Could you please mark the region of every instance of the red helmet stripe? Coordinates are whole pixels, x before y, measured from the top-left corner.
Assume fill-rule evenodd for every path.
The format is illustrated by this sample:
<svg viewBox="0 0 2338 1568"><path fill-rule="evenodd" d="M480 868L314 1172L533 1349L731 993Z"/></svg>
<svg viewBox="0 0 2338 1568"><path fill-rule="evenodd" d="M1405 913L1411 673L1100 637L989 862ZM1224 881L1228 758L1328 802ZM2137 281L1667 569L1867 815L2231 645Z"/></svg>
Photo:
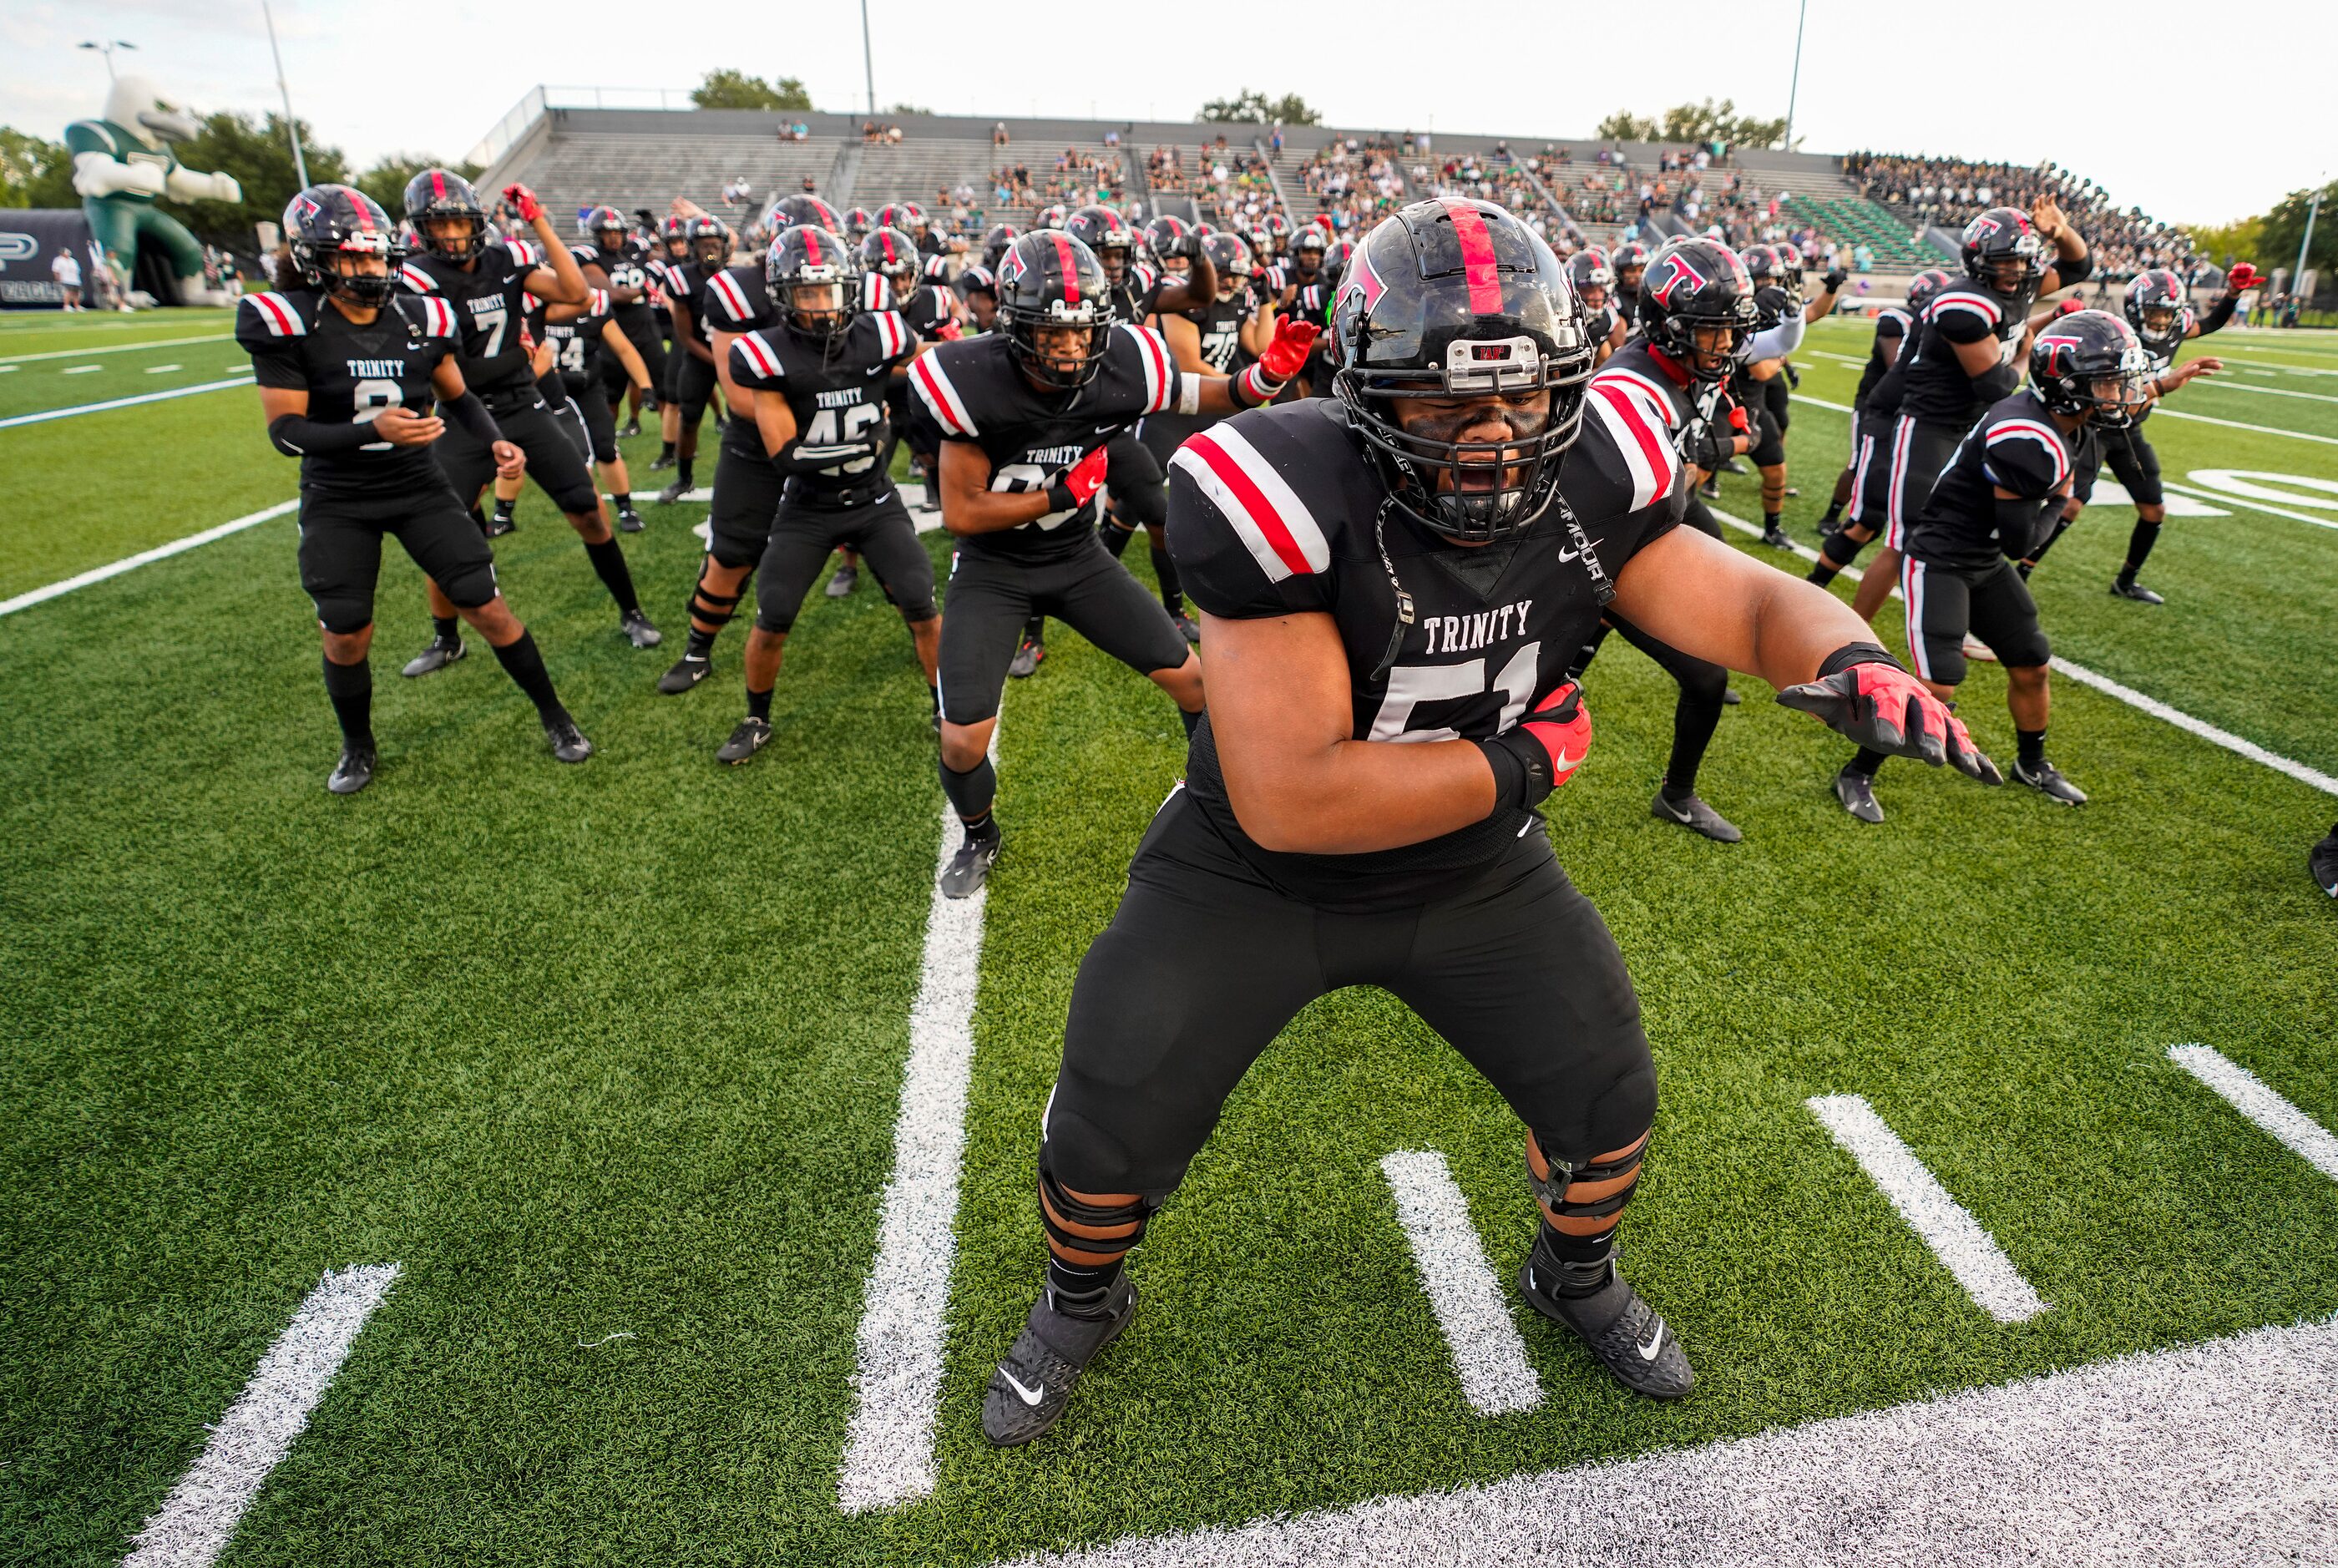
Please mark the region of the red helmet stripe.
<svg viewBox="0 0 2338 1568"><path fill-rule="evenodd" d="M1059 230L1051 231L1058 251L1060 264L1063 275L1066 304L1070 305L1081 303L1076 270L1069 236Z"/></svg>
<svg viewBox="0 0 2338 1568"><path fill-rule="evenodd" d="M443 172L434 169L431 172L434 200L444 200L447 194L446 181Z"/></svg>
<svg viewBox="0 0 2338 1568"><path fill-rule="evenodd" d="M1443 203L1452 222L1461 250L1472 313L1480 315L1502 313L1502 301L1496 258L1490 232L1482 214L1474 205L1460 198L1446 198Z"/></svg>
<svg viewBox="0 0 2338 1568"><path fill-rule="evenodd" d="M810 263L816 266L824 264L821 255L818 230L808 227L805 230L806 239L807 259Z"/></svg>

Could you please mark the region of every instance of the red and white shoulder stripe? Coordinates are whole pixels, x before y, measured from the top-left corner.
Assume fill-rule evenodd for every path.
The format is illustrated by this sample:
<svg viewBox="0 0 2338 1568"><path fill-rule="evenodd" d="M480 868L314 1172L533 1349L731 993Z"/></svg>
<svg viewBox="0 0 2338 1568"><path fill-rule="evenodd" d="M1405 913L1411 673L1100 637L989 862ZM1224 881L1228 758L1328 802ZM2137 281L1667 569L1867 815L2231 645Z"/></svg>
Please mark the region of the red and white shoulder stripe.
<svg viewBox="0 0 2338 1568"><path fill-rule="evenodd" d="M2070 474L2069 454L2058 430L2044 423L2025 419L2008 419L1991 427L1986 438L1986 447L1991 449L2019 440L2031 440L2044 447L2050 456L2054 485L2058 487Z"/></svg>
<svg viewBox="0 0 2338 1568"><path fill-rule="evenodd" d="M1154 328L1122 322L1114 330L1126 334L1137 348L1144 379L1145 401L1142 413L1150 415L1165 411L1176 396L1177 372L1162 333Z"/></svg>
<svg viewBox="0 0 2338 1568"><path fill-rule="evenodd" d="M913 334L906 318L900 312L888 309L870 313L867 318L875 323L881 357L890 359L906 351L912 345Z"/></svg>
<svg viewBox="0 0 2338 1568"><path fill-rule="evenodd" d="M428 272L410 262L402 264L399 274L399 282L407 289L417 293L425 294L435 292L437 284Z"/></svg>
<svg viewBox="0 0 2338 1568"><path fill-rule="evenodd" d="M1646 409L1667 433L1675 432L1680 421L1677 406L1671 393L1655 380L1635 370L1612 362L1593 376L1592 387L1607 386L1620 390L1645 405Z"/></svg>
<svg viewBox="0 0 2338 1568"><path fill-rule="evenodd" d="M526 240L512 238L502 242L516 264L521 268L531 269L542 264L542 258L535 247Z"/></svg>
<svg viewBox="0 0 2338 1568"><path fill-rule="evenodd" d="M709 280L710 291L734 320L742 324L752 320L753 313L743 289L736 278L726 270L713 273Z"/></svg>
<svg viewBox="0 0 2338 1568"><path fill-rule="evenodd" d="M1925 319L1935 322L1944 311L1961 310L1977 317L1994 328L2002 319L2002 310L1993 300L1979 294L1950 293L1938 298L1926 308Z"/></svg>
<svg viewBox="0 0 2338 1568"><path fill-rule="evenodd" d="M427 337L455 339L459 336L458 321L451 304L438 295L424 296L419 301L424 310Z"/></svg>
<svg viewBox="0 0 2338 1568"><path fill-rule="evenodd" d="M864 274L864 287L862 294L861 309L866 311L882 311L892 308L889 280L880 273L872 271Z"/></svg>
<svg viewBox="0 0 2338 1568"><path fill-rule="evenodd" d="M255 317L264 323L270 335L276 337L296 337L307 334L307 324L291 302L273 292L260 292L245 297Z"/></svg>
<svg viewBox="0 0 2338 1568"><path fill-rule="evenodd" d="M609 290L598 288L588 289L588 302L587 318L594 318L609 314L612 309Z"/></svg>
<svg viewBox="0 0 2338 1568"><path fill-rule="evenodd" d="M735 360L760 380L770 381L783 379L783 368L761 334L750 332L737 337L732 349Z"/></svg>
<svg viewBox="0 0 2338 1568"><path fill-rule="evenodd" d="M975 420L944 366L942 354L929 351L913 361L909 371L912 387L947 435L969 438L978 433Z"/></svg>
<svg viewBox="0 0 2338 1568"><path fill-rule="evenodd" d="M1627 511L1639 511L1670 495L1678 475L1678 460L1663 421L1647 406L1644 395L1613 380L1604 383L1596 377L1588 388L1586 403L1593 423L1605 431L1617 452L1634 489Z"/></svg>
<svg viewBox="0 0 2338 1568"><path fill-rule="evenodd" d="M1898 307L1885 307L1879 309L1877 318L1879 328L1887 320L1897 327L1901 335L1904 336L1913 323L1907 311Z"/></svg>
<svg viewBox="0 0 2338 1568"><path fill-rule="evenodd" d="M1331 558L1328 540L1309 509L1272 465L1233 425L1220 424L1189 437L1172 456L1171 467L1183 469L1226 518L1271 583L1327 571Z"/></svg>
<svg viewBox="0 0 2338 1568"><path fill-rule="evenodd" d="M1151 290L1159 280L1159 275L1156 270L1147 264L1138 263L1134 267L1134 275L1137 291L1140 296Z"/></svg>

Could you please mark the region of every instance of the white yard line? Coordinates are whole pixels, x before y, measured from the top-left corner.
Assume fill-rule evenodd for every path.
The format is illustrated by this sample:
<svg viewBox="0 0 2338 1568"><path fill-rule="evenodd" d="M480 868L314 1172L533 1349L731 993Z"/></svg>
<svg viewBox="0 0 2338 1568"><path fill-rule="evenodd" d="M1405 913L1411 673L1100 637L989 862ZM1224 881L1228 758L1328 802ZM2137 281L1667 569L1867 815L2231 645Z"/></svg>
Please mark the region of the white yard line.
<svg viewBox="0 0 2338 1568"><path fill-rule="evenodd" d="M2267 387L2226 378L2213 378L2199 384L2203 387L2271 396L2277 396L2338 404L2338 395L2318 394L2294 389Z"/></svg>
<svg viewBox="0 0 2338 1568"><path fill-rule="evenodd" d="M1384 1156L1379 1164L1392 1191L1399 1217L1438 1323L1449 1349L1465 1398L1481 1415L1494 1416L1533 1409L1543 1402L1543 1390L1527 1357L1523 1341L1469 1217L1466 1200L1454 1181L1444 1156L1437 1152L1396 1152Z"/></svg>
<svg viewBox="0 0 2338 1568"><path fill-rule="evenodd" d="M2151 1352L2006 1385L1627 1461L1516 1475L1489 1485L1370 1500L1345 1509L1115 1543L1090 1550L1020 1559L1023 1568L1271 1568L1360 1563L1391 1568L1511 1568L1521 1563L1648 1568L1861 1568L1883 1563L1989 1568L2009 1563L2191 1564L2330 1561L2338 1556L2338 1320L2264 1328L2196 1347Z"/></svg>
<svg viewBox="0 0 2338 1568"><path fill-rule="evenodd" d="M47 410L0 419L0 429L52 421L64 418L126 407L253 384L251 377L245 376L177 388L138 395L86 405Z"/></svg>
<svg viewBox="0 0 2338 1568"><path fill-rule="evenodd" d="M143 373L151 375L161 374L181 370L185 367L179 363L168 363L147 368Z"/></svg>
<svg viewBox="0 0 2338 1568"><path fill-rule="evenodd" d="M2208 1046L2194 1044L2170 1047L2168 1058L2225 1100L2245 1118L2332 1179L2338 1181L2338 1138L2257 1077Z"/></svg>
<svg viewBox="0 0 2338 1568"><path fill-rule="evenodd" d="M1840 1094L1811 1097L1804 1102L1837 1142L1861 1165L1894 1208L1982 1308L2001 1323L2019 1323L2047 1311L2048 1304L2037 1295L1988 1231L1943 1188L1905 1142L1897 1136L1861 1095Z"/></svg>
<svg viewBox="0 0 2338 1568"><path fill-rule="evenodd" d="M936 1484L935 1444L968 1089L974 1048L971 1024L977 989L987 888L961 900L944 897L937 880L959 844L960 831L955 812L945 803L919 988L909 1019L910 1045L896 1123L894 1169L883 1197L878 1251L868 1279L857 1342L854 1398L838 1482L839 1505L849 1514L889 1507L930 1494Z"/></svg>
<svg viewBox="0 0 2338 1568"><path fill-rule="evenodd" d="M2153 410L2155 417L2204 423L2269 436L2300 440L2323 445L2338 446L2338 438L2294 430L2288 430L2180 411L2161 406Z"/></svg>
<svg viewBox="0 0 2338 1568"><path fill-rule="evenodd" d="M203 343L231 340L233 335L230 333L158 339L137 343L74 349L7 355L0 358L0 364L15 365L65 358L78 358L102 355L117 354Z"/></svg>
<svg viewBox="0 0 2338 1568"><path fill-rule="evenodd" d="M2271 505L2262 502L2232 495L2222 491L2193 484L2166 480L2163 477L2163 488L2175 493L2215 501L2223 505L2267 514L2327 529L2338 530L2338 518L2321 517Z"/></svg>
<svg viewBox="0 0 2338 1568"><path fill-rule="evenodd" d="M1851 406L1830 401L1795 392L1790 395L1792 400L1849 415L1854 412Z"/></svg>
<svg viewBox="0 0 2338 1568"><path fill-rule="evenodd" d="M294 498L251 514L0 602L0 617L5 617L75 590L116 576L147 564L164 559L295 511L300 503Z"/></svg>
<svg viewBox="0 0 2338 1568"><path fill-rule="evenodd" d="M2240 756L2283 773L2325 793L2338 796L2338 779L2309 765L2292 760L2160 701L2086 667L2056 655L2049 665L2054 671ZM1717 520L1743 533L1758 537L1762 531L1756 524L1711 507ZM1792 553L1804 561L1817 562L1818 552L1796 543ZM1896 587L1890 595L1896 600L1901 596Z"/></svg>
<svg viewBox="0 0 2338 1568"><path fill-rule="evenodd" d="M103 370L105 367L95 365L80 365L64 368L59 373L69 376L97 372Z"/></svg>
<svg viewBox="0 0 2338 1568"><path fill-rule="evenodd" d="M137 1535L122 1568L206 1568L220 1556L270 1471L284 1457L345 1360L355 1339L400 1273L398 1264L358 1267L327 1273L262 1358L245 1388L214 1427L202 1453Z"/></svg>

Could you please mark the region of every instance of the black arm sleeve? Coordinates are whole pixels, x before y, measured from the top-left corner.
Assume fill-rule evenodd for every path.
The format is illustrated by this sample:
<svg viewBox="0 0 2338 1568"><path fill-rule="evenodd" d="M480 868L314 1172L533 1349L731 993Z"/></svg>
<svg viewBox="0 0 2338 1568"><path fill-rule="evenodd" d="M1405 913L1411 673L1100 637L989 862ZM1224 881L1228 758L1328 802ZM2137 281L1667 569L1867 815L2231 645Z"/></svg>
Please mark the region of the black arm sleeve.
<svg viewBox="0 0 2338 1568"><path fill-rule="evenodd" d="M368 423L329 423L313 420L303 415L287 415L270 422L269 432L272 443L281 453L295 457L352 453L380 439Z"/></svg>
<svg viewBox="0 0 2338 1568"><path fill-rule="evenodd" d="M2205 336L2220 329L2229 322L2235 313L2238 300L2237 295L2228 292L2218 299L2211 308L2207 315L2199 321L2197 335Z"/></svg>
<svg viewBox="0 0 2338 1568"><path fill-rule="evenodd" d="M2090 249L2085 255L2074 260L2058 259L2054 265L2058 286L2067 288L2082 282L2093 273L2093 254Z"/></svg>
<svg viewBox="0 0 2338 1568"><path fill-rule="evenodd" d="M506 438L500 428L475 393L467 388L459 397L441 401L440 409L447 421L460 427L482 444L490 446Z"/></svg>

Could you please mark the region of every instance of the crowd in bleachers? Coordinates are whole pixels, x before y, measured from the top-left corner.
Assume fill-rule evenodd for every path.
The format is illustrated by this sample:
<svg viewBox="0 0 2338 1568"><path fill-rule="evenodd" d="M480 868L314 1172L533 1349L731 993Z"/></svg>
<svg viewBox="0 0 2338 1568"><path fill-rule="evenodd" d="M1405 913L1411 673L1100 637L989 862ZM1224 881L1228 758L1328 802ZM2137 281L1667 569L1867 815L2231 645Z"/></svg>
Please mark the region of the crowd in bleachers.
<svg viewBox="0 0 2338 1568"><path fill-rule="evenodd" d="M1401 205L1407 195L1398 144L1392 136L1370 140L1351 136L1327 142L1296 170L1301 187L1315 199L1342 233Z"/></svg>
<svg viewBox="0 0 2338 1568"><path fill-rule="evenodd" d="M2106 192L2094 182L2050 162L2025 168L2005 163L1858 152L1844 157L1843 171L1872 200L1906 211L1914 221L1955 230L1991 206L2029 207L2039 196L2053 195L2094 250L2097 276L2121 280L2154 265L2189 269L2194 260L2192 241L2180 230L2146 216L2139 208L2116 209Z"/></svg>
<svg viewBox="0 0 2338 1568"><path fill-rule="evenodd" d="M1117 152L1096 153L1068 147L1054 160L1052 169L1043 165L1036 173L1027 159L992 171L993 198L1001 206L1043 206L1059 204L1074 207L1097 202L1111 203L1120 201L1125 184L1125 168Z"/></svg>

